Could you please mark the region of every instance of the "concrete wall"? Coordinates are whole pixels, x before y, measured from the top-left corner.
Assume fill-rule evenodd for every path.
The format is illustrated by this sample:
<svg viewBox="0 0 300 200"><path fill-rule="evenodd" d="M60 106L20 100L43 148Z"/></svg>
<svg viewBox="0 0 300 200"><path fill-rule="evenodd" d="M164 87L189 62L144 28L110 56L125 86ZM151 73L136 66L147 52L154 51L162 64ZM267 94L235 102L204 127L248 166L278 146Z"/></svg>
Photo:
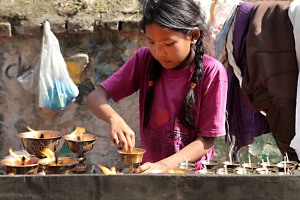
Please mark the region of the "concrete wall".
<svg viewBox="0 0 300 200"><path fill-rule="evenodd" d="M108 135L108 128L107 124L97 119L88 109L85 103L87 94L96 88L100 82L104 80L117 70L139 47L145 45L145 39L137 30L137 22L139 18L139 2L135 0L111 1L64 1L64 3L57 3L57 1L48 1L44 2L19 0L14 2L8 1L3 3L0 9L0 109L0 158L8 155L9 146L15 151L23 149L21 141L16 134L27 131L26 124L35 130L55 130L67 134L76 126L83 126L88 131L98 136L96 143L93 149L86 154L88 162L102 164L108 166L121 165L117 152L117 148L113 145ZM70 75L80 90L80 93L75 102L62 111L54 113L49 113L40 109L37 104L37 96L26 91L17 79L28 70L34 69L40 55L42 38L42 23L47 19L49 20L53 31L59 40L61 51L67 63ZM137 135L137 147L139 143L139 120L137 102L138 94L134 94L118 103L110 102L113 106L130 125ZM249 153L258 160L262 157L264 153L272 155L275 163L280 159L279 152L270 134L257 138L254 144L241 150L241 155L246 160ZM216 145L216 158L224 158L226 153L224 138L220 138ZM60 146L61 153L70 154L63 145L63 139ZM34 8L35 12L31 12Z"/></svg>
<svg viewBox="0 0 300 200"><path fill-rule="evenodd" d="M268 199L277 200L284 200L282 199L294 200L299 199L300 191L300 180L298 175L288 176L262 176L258 175L252 176L241 176L231 175L227 176L178 175L162 175L111 175L69 175L63 176L59 175L43 176L16 176L12 177L6 176L0 178L0 198L12 200L25 199L39 200L42 199L60 199L71 200L78 199L101 200L130 200L134 199L153 200L191 200L206 199L215 200L219 199L226 200L236 200L255 199L264 200Z"/></svg>

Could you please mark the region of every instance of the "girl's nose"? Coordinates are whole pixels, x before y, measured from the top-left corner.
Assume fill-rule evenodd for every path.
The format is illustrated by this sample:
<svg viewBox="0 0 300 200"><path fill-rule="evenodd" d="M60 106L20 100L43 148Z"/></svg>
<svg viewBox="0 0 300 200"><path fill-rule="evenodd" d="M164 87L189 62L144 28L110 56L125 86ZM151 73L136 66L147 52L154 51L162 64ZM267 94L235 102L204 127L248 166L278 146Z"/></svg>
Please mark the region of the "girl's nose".
<svg viewBox="0 0 300 200"><path fill-rule="evenodd" d="M165 52L164 48L158 45L155 47L155 51L156 57L160 58L158 57L164 57L165 56Z"/></svg>

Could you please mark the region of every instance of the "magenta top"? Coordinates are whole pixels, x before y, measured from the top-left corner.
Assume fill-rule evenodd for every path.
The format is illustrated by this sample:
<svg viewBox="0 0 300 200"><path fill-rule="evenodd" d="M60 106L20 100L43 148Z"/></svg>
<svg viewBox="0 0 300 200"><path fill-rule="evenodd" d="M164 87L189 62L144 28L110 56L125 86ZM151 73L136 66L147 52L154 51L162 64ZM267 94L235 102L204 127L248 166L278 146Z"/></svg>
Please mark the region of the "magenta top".
<svg viewBox="0 0 300 200"><path fill-rule="evenodd" d="M140 130L141 144L146 151L143 158L143 162L155 162L167 157L175 153L193 141L199 136L210 137L216 137L225 135L225 115L227 92L227 74L223 65L215 59L205 54L203 63L204 67L203 76L195 88L196 104L196 109L194 115L196 130L187 128L180 120L182 102L189 89L190 82L195 65L193 64L188 68L177 70L173 70L163 69L158 80L154 84L154 95L148 127L143 130L144 102L148 86L149 71L151 64L152 56L149 49L145 47L139 49L120 69L106 80L100 84L109 94L115 102L138 91L139 91ZM208 159L212 159L214 149L212 148L210 152L200 160Z"/></svg>

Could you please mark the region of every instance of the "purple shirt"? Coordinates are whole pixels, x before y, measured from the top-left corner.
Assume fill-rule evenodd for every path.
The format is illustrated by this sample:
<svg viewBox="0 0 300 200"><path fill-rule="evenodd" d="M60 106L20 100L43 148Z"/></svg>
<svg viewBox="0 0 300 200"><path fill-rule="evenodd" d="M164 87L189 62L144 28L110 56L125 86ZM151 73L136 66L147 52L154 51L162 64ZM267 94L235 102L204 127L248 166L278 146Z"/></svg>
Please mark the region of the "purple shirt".
<svg viewBox="0 0 300 200"><path fill-rule="evenodd" d="M181 110L182 103L189 89L189 85L194 68L194 63L188 68L177 70L173 70L163 69L158 80L154 84L154 96L148 128L143 130L144 102L148 86L148 77L152 56L148 48L140 48L120 69L101 84L101 85L109 94L115 102L138 91L139 91L140 130L141 144L146 151L142 162L155 162L167 157L175 153L193 141L199 136L212 137L216 137L225 135L225 113L227 93L227 74L223 65L215 59L205 54L203 63L204 67L202 78L194 89L196 98L196 110L194 115L196 130L190 129L183 125L180 120ZM213 155L213 148L203 159L211 159Z"/></svg>

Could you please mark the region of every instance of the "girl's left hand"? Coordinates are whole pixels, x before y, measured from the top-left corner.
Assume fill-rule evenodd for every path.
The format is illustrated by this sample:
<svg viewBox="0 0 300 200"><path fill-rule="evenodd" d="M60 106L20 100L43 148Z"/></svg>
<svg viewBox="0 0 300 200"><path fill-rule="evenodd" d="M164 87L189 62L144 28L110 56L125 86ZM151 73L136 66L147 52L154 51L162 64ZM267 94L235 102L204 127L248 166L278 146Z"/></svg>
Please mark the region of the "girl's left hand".
<svg viewBox="0 0 300 200"><path fill-rule="evenodd" d="M137 169L136 168L134 172L137 173L145 174L148 173L167 173L169 170L168 166L162 162L160 160L159 162L153 163L147 162L140 166Z"/></svg>

